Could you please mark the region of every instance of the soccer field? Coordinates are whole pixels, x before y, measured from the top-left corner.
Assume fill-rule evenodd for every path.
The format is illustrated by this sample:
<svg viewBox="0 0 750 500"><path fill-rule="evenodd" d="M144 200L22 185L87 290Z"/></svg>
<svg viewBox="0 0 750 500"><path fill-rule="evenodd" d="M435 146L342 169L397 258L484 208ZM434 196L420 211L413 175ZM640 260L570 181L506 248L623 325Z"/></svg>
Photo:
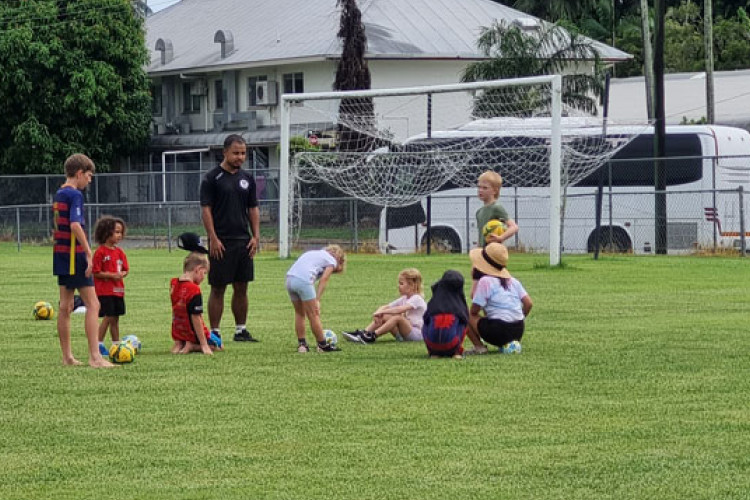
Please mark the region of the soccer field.
<svg viewBox="0 0 750 500"><path fill-rule="evenodd" d="M493 354L461 360L429 360L423 345L384 340L368 346L340 342L340 354L296 354L292 309L284 289L284 274L292 261L280 261L270 250L257 259L255 282L250 285L250 331L262 341L252 345L227 342L227 350L212 356L171 356L169 279L180 274L183 251L128 250L131 272L126 281L127 314L121 321L121 335L137 334L144 348L134 363L110 370L62 366L54 321L34 321L31 310L38 299L57 303L57 283L51 275L51 247L16 247L3 242L0 246L1 305L0 314L0 499L546 499L663 499L746 499L750 488L750 337L747 324L750 317L749 263L737 257L654 257L608 256L597 262L589 256L565 256L563 268L549 269L546 256L510 254L509 270L521 280L534 301L520 356ZM396 297L397 272L406 267L420 268L428 288L449 267L470 275L467 255L406 256L350 255L346 274L332 276L321 304L324 327L337 331L365 326L376 306ZM81 315L73 315L73 349L79 359L86 360ZM222 327L227 339L232 321L227 306Z"/></svg>

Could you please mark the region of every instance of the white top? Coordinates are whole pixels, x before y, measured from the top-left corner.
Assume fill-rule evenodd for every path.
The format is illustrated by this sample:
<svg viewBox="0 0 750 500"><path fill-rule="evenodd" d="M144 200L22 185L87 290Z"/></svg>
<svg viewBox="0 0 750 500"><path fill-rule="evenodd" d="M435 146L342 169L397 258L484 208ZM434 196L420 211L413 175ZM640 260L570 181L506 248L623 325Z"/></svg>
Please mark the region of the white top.
<svg viewBox="0 0 750 500"><path fill-rule="evenodd" d="M528 295L520 282L516 279L511 277L509 289L505 290L500 283L500 279L492 276L483 276L478 282L472 302L482 308L485 312L487 318L492 319L497 319L509 322L516 322L524 319L521 300L524 297Z"/></svg>
<svg viewBox="0 0 750 500"><path fill-rule="evenodd" d="M407 318L412 326L412 329L421 329L423 325L423 316L426 310L427 305L423 297L419 294L415 294L410 297L404 295L389 304L390 307L396 307L406 305L411 307L405 314Z"/></svg>
<svg viewBox="0 0 750 500"><path fill-rule="evenodd" d="M336 267L338 264L336 258L325 250L315 250L306 252L300 256L287 272L287 276L293 276L307 281L313 283L319 279L327 267Z"/></svg>

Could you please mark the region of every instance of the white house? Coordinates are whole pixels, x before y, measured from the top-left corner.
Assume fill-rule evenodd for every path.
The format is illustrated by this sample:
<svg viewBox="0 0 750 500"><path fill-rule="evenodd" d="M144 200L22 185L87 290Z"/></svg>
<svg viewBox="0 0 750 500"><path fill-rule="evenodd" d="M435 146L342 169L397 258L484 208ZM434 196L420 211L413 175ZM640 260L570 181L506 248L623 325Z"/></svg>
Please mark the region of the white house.
<svg viewBox="0 0 750 500"><path fill-rule="evenodd" d="M337 37L340 13L335 0L183 0L147 18L147 45L151 52L151 62L147 69L152 80L154 128L150 148L152 152L201 147L219 149L228 132L242 133L251 149L252 167L266 172L272 179L279 166L276 146L280 139L278 105L280 93L331 91L342 43ZM374 89L452 83L457 83L466 64L483 58L475 46L482 27L491 25L495 20L520 23L533 29L540 22L531 16L489 0L359 0L368 46L367 57ZM628 59L630 55L597 42L596 47L604 61L611 64Z"/></svg>
<svg viewBox="0 0 750 500"><path fill-rule="evenodd" d="M665 75L665 114L667 124L678 124L684 121L697 121L707 116L706 93L706 73L681 73ZM750 70L714 72L715 123L722 125L734 126L750 130L750 93L747 88L750 81ZM647 118L644 77L612 79L610 90L610 116L615 120L646 122Z"/></svg>

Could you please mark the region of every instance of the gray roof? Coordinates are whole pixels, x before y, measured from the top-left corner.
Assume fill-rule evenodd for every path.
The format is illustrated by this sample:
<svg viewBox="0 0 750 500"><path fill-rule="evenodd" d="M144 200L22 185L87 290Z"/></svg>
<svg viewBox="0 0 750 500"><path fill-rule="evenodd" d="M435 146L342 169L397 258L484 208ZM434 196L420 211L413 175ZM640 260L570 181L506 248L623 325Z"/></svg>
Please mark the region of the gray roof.
<svg viewBox="0 0 750 500"><path fill-rule="evenodd" d="M335 0L183 0L148 17L146 23L148 47L152 55L148 71L152 74L177 72L187 70L204 70L267 65L288 62L313 61L339 57L341 50L337 36L339 13ZM535 19L528 15L490 0L360 0L359 5L362 12L368 41L367 58L479 59L484 57L476 50L476 42L482 26L488 26L495 20L513 21L518 18ZM213 42L217 30L230 30L234 38L234 52L221 60L219 45ZM165 65L160 65L160 53L154 49L159 38L171 40L174 52L174 59ZM628 60L630 55L598 42L596 46L605 61Z"/></svg>

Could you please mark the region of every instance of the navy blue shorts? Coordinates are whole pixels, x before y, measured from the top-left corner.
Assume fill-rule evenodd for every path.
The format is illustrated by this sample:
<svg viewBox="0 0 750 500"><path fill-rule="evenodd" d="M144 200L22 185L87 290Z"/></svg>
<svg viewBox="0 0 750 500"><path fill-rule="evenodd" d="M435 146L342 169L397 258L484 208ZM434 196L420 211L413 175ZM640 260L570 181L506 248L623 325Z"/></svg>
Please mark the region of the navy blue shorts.
<svg viewBox="0 0 750 500"><path fill-rule="evenodd" d="M429 354L432 355L449 357L463 352L463 344L466 331L466 325L460 321L454 314L437 314L433 316L425 318L422 333Z"/></svg>
<svg viewBox="0 0 750 500"><path fill-rule="evenodd" d="M70 290L74 290L79 289L86 287L93 287L94 285L93 276L87 277L84 275L58 275L58 285L66 287L66 289Z"/></svg>

